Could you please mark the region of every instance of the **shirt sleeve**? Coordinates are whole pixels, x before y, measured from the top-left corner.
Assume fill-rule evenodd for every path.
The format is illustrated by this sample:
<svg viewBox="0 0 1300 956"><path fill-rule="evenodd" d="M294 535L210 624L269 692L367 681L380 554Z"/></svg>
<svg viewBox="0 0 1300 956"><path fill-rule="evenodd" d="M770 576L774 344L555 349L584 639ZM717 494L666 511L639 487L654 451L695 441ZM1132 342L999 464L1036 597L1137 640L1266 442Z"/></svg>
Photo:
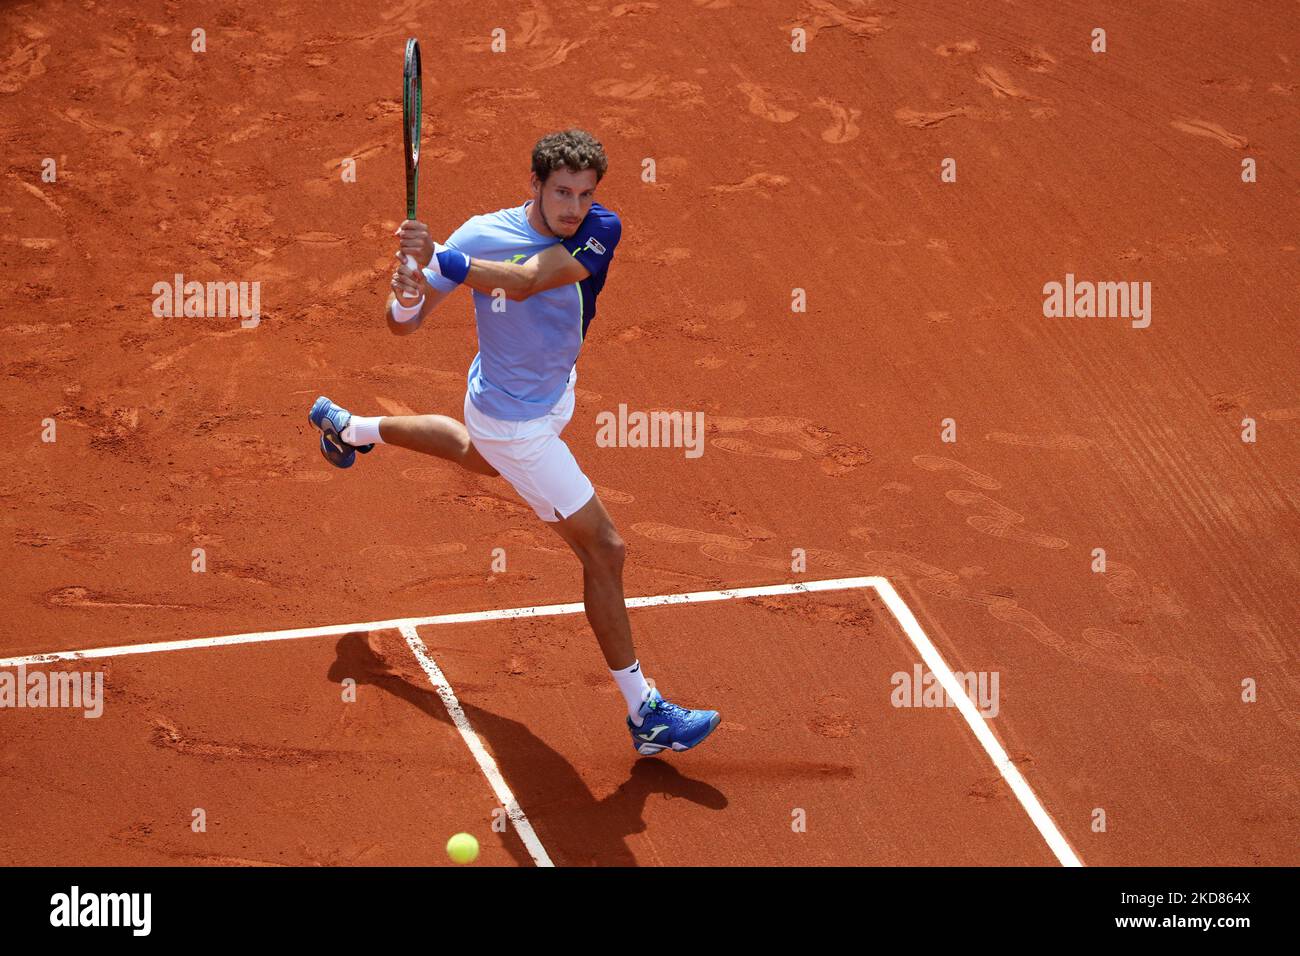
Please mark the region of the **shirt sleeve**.
<svg viewBox="0 0 1300 956"><path fill-rule="evenodd" d="M593 277L601 274L608 268L615 248L621 237L621 222L616 213L604 208L598 210L593 208L572 237L560 241L588 271Z"/></svg>
<svg viewBox="0 0 1300 956"><path fill-rule="evenodd" d="M467 255L473 255L466 247L471 230L471 224L476 216L465 222L450 235L443 245L463 252ZM423 271L424 276L430 287L439 292L444 293L450 292L457 287L458 283L440 275L430 267L426 267Z"/></svg>

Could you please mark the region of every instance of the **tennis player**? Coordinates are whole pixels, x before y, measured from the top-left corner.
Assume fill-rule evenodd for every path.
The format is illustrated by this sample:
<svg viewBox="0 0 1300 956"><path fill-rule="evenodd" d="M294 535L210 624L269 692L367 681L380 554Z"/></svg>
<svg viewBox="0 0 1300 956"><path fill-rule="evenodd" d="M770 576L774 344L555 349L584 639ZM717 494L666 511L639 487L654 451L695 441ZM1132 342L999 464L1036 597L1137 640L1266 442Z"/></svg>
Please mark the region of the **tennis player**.
<svg viewBox="0 0 1300 956"><path fill-rule="evenodd" d="M648 682L635 653L621 580L626 548L603 504L560 435L574 412L577 358L622 231L619 217L592 198L609 165L602 145L584 130L572 129L544 136L532 150L531 199L521 205L471 217L443 243L434 242L425 223L407 220L397 230L399 245L385 316L390 332L409 336L460 285L473 291L479 350L470 366L462 422L443 415L361 417L320 396L308 416L321 432L319 447L328 462L343 469L381 443L446 459L480 475L504 477L537 514L565 540L582 563L585 613L626 704L632 743L641 755L696 747L719 725L719 714L711 710L689 710L666 701Z"/></svg>

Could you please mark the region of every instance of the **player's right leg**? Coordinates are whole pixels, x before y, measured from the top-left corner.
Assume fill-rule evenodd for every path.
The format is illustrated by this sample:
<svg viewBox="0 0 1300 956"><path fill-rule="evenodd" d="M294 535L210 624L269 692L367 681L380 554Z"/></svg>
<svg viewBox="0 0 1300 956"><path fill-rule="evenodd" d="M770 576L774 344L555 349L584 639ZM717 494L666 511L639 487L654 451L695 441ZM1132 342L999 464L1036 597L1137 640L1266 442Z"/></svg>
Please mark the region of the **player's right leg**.
<svg viewBox="0 0 1300 956"><path fill-rule="evenodd" d="M390 416L373 418L355 416L323 396L315 401L308 418L321 431L320 448L323 455L330 463L341 468L351 467L355 460L356 452L369 453L377 443L389 444L448 460L471 471L493 477L499 473L475 450L464 425L454 419L439 415Z"/></svg>
<svg viewBox="0 0 1300 956"><path fill-rule="evenodd" d="M452 461L471 471L493 477L499 474L482 456L471 442L467 428L460 422L447 416L429 414L408 416L386 416L378 420L378 429L381 442Z"/></svg>

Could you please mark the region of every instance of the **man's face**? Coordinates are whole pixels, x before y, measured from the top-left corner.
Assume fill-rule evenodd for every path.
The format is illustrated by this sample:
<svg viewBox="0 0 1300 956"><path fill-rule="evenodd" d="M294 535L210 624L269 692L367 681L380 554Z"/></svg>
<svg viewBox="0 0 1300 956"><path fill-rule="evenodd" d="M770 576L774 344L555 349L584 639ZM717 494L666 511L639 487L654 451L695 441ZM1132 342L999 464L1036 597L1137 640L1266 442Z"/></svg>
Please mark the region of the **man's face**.
<svg viewBox="0 0 1300 956"><path fill-rule="evenodd" d="M546 222L554 233L562 239L572 236L590 209L597 183L597 174L595 170L588 169L577 172L562 167L551 172L543 185L533 173L534 195L539 203Z"/></svg>

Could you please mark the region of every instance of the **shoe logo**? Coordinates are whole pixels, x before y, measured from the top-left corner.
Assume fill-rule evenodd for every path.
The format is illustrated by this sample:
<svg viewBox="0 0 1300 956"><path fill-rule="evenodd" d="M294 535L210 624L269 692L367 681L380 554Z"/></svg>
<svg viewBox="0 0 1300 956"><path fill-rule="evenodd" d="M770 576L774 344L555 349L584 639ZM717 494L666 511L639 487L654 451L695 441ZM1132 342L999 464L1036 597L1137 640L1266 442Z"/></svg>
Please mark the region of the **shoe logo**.
<svg viewBox="0 0 1300 956"><path fill-rule="evenodd" d="M639 738L648 742L653 742L662 731L669 729L667 725L658 725L652 729L651 733L647 734L637 734Z"/></svg>

